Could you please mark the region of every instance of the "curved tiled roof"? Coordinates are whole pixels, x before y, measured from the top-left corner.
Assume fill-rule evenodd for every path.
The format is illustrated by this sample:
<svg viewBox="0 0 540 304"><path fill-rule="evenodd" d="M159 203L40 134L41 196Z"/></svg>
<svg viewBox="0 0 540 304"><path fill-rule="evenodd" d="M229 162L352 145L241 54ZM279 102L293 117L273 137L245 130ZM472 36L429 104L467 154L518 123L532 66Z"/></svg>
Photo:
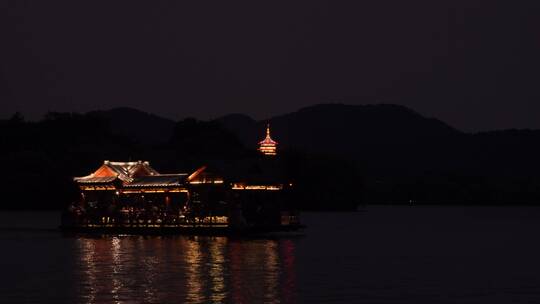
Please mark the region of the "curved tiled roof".
<svg viewBox="0 0 540 304"><path fill-rule="evenodd" d="M88 184L93 183L97 184L98 183L110 183L116 180L118 178L115 176L101 177L87 176L85 177L77 177L73 179L76 181L76 182L85 184L88 183Z"/></svg>
<svg viewBox="0 0 540 304"><path fill-rule="evenodd" d="M129 162L115 162L105 161L104 165L111 169L112 171L116 172L119 178L123 180L129 180L133 178L135 174L144 169L144 175L158 175L159 173L154 169L150 166L149 162L145 161Z"/></svg>
<svg viewBox="0 0 540 304"><path fill-rule="evenodd" d="M132 181L124 183L124 187L128 188L145 187L156 187L179 186L183 186L188 174L162 174L159 175L135 177Z"/></svg>
<svg viewBox="0 0 540 304"><path fill-rule="evenodd" d="M150 166L149 162L145 161L127 162L118 162L104 161L102 166L98 170L87 176L73 178L78 183L90 184L95 183L110 183L117 179L121 180L126 185L134 182L139 183L143 180L155 183L163 182L160 184L168 184L172 183L170 179L175 178L180 181L180 177L185 176L185 174L163 175L158 172ZM157 177L153 179L152 177Z"/></svg>

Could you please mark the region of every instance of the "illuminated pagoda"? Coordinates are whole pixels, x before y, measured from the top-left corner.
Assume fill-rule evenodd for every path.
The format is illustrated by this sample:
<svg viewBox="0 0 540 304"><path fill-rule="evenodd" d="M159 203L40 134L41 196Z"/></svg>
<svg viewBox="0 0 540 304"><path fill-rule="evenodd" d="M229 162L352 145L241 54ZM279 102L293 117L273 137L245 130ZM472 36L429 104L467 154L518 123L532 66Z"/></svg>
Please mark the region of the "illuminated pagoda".
<svg viewBox="0 0 540 304"><path fill-rule="evenodd" d="M265 155L271 156L275 156L277 153L277 145L278 143L271 138L270 131L270 126L271 125L267 124L266 132L266 136L264 140L260 142L259 141L259 146L258 150Z"/></svg>

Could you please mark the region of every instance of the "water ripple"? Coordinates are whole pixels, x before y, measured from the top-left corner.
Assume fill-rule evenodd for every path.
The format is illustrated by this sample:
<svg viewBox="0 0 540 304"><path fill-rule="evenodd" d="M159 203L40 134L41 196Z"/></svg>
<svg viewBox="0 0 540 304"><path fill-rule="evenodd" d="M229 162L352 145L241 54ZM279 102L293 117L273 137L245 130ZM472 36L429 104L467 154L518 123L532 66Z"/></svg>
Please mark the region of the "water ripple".
<svg viewBox="0 0 540 304"><path fill-rule="evenodd" d="M123 236L125 237L77 238L76 264L75 274L79 285L76 296L78 302L85 303L239 303L274 303L291 302L291 296L294 292L294 243L289 240L259 240L255 241L233 240L223 237L147 237Z"/></svg>

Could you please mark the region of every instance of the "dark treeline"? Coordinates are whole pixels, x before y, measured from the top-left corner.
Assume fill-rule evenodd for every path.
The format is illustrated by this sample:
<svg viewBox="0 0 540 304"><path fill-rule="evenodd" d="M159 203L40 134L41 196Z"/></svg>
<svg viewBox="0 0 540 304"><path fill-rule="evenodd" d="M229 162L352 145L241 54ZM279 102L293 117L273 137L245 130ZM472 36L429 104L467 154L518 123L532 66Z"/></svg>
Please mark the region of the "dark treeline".
<svg viewBox="0 0 540 304"><path fill-rule="evenodd" d="M330 166L339 167L335 157L354 164L350 169L350 176L360 176L361 182L355 182L355 190L362 202L369 204L509 204L540 204L540 130L509 130L474 133L461 132L436 119L426 118L403 106L391 105L359 105L325 104L305 108L269 120L282 148L292 148L308 152L313 155L322 153L335 156ZM256 122L243 115L228 115L220 120L243 139L245 146L255 141L256 135L250 130L260 130L266 122ZM335 185L339 180L346 183L348 179L333 175Z"/></svg>
<svg viewBox="0 0 540 304"><path fill-rule="evenodd" d="M3 194L1 207L5 209L56 209L61 208L72 200L77 190L70 177L89 174L89 169L98 165L99 159L108 158L124 157L124 155L137 155L140 151L140 147L127 138L111 134L108 121L92 118L84 115L68 113L49 113L41 122L24 122L19 114L15 114L13 118L0 124L0 142L2 147L0 151L4 172L0 178L1 189Z"/></svg>
<svg viewBox="0 0 540 304"><path fill-rule="evenodd" d="M366 106L321 105L270 119L274 138L280 143L279 156L272 166L280 168L286 180L294 183L294 201L301 209L318 210L351 210L362 204L540 204L540 131L528 130L513 130L468 134L454 129L437 120L427 119L406 108L388 105ZM85 114L67 113L50 113L40 122L26 122L18 112L11 119L0 122L0 151L4 172L0 177L2 194L1 209L62 209L76 197L77 191L72 181L72 176L83 176L100 166L103 160L148 160L161 173L190 172L202 165L210 165L222 175L243 161L260 157L256 149L257 142L262 139L266 121L257 122L244 115L231 115L212 121L202 121L190 118L175 122L131 109L116 109Z"/></svg>
<svg viewBox="0 0 540 304"><path fill-rule="evenodd" d="M117 122L113 122L108 118L94 114L60 113L49 113L40 122L25 122L23 116L17 113L10 119L0 122L1 157L5 174L0 175L2 197L0 209L61 209L77 198L77 190L71 177L87 175L101 165L103 160L150 160L153 167L163 173L180 172L191 172L202 165L212 164L212 168L218 168L225 163L228 168L245 159L261 158L257 150L245 148L236 136L216 121L201 121L190 118L177 122L173 127L172 136L159 142L160 134L156 134L152 141L142 141L118 133L114 126ZM283 151L273 164L283 170L286 181L294 181L297 190L294 194L296 206L303 209L320 210L350 210L360 203L359 197L354 197L358 188L345 186L345 182L352 185L359 180L357 173L348 163L342 160L315 156L297 152ZM345 180L336 180L334 176L341 176Z"/></svg>

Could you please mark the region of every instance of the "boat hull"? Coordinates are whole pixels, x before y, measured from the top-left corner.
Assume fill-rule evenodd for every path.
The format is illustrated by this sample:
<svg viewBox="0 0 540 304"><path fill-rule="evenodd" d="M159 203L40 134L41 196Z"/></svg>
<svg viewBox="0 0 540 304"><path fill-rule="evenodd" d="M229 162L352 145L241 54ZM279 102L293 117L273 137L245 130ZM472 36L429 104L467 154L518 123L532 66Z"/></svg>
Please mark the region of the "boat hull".
<svg viewBox="0 0 540 304"><path fill-rule="evenodd" d="M298 225L276 226L261 226L241 228L236 228L225 226L218 227L212 226L186 226L164 227L153 227L137 226L133 227L125 226L95 226L91 227L85 226L60 226L61 230L66 233L100 234L123 235L207 235L216 236L239 235L254 235L272 233L293 232L297 232L307 228L303 225L299 224Z"/></svg>

